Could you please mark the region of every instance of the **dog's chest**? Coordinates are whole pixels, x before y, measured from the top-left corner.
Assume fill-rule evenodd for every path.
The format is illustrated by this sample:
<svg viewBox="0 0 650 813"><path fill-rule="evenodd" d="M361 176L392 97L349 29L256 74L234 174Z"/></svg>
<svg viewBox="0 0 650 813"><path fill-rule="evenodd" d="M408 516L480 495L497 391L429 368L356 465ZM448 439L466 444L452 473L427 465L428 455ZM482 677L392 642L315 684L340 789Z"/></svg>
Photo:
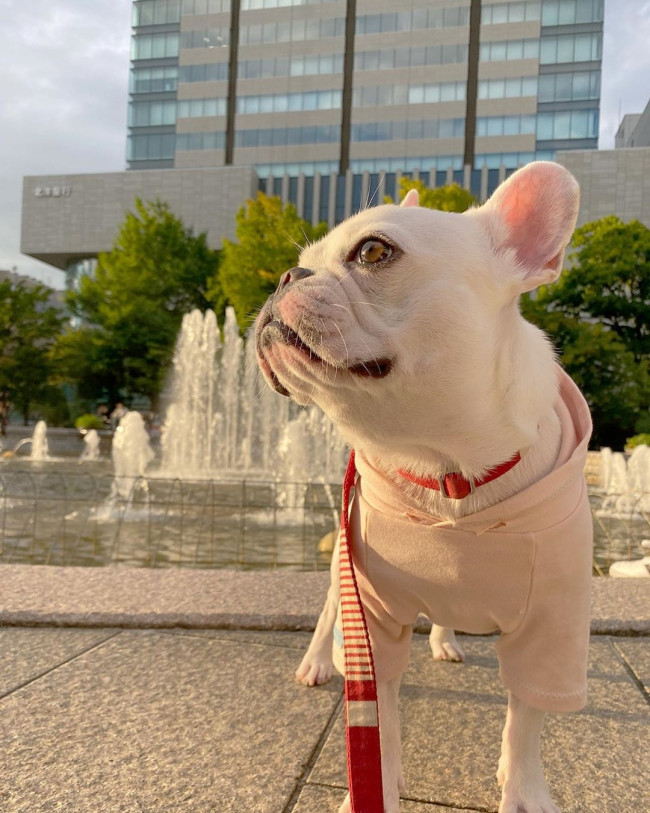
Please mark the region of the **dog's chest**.
<svg viewBox="0 0 650 813"><path fill-rule="evenodd" d="M394 619L404 624L412 624L420 612L442 625L477 634L514 629L522 619L526 609L535 559L535 541L533 533L510 530L507 526L494 528L481 533L453 526L449 523L426 523L410 515L392 516L369 507L362 494L357 493L351 517L352 549L365 589L376 596Z"/></svg>

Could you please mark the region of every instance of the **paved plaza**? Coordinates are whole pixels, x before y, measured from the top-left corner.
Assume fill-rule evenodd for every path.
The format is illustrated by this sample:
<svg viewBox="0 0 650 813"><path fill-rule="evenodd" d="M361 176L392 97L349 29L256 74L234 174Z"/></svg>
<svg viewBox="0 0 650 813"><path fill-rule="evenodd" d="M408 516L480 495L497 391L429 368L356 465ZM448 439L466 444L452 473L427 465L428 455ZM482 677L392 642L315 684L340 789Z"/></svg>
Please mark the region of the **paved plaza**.
<svg viewBox="0 0 650 813"><path fill-rule="evenodd" d="M346 791L342 679L317 688L306 688L292 679L327 587L327 574L263 574L1 566L0 656L0 810L7 813L58 811L69 813L324 813L335 812ZM548 716L543 754L554 796L564 813L641 813L650 810L650 622L650 584L643 580L595 580L589 707L577 714ZM401 704L406 782L403 813L438 811L497 811L499 795L494 776L506 703L500 682L492 637L462 637L466 664L433 663L425 635L415 634L410 668L404 679Z"/></svg>

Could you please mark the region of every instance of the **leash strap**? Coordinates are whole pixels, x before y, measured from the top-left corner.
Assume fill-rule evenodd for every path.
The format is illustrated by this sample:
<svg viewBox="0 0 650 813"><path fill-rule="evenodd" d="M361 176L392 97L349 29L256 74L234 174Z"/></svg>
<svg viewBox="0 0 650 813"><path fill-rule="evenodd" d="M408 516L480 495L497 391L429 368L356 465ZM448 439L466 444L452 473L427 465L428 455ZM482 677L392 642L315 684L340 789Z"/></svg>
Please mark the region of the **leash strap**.
<svg viewBox="0 0 650 813"><path fill-rule="evenodd" d="M356 473L354 453L352 450L344 479L340 537L340 573L341 611L345 668L346 739L347 747L348 781L351 804L351 813L383 813L383 799L377 689L372 651L365 616L356 578L349 542L349 522L350 492L354 485Z"/></svg>

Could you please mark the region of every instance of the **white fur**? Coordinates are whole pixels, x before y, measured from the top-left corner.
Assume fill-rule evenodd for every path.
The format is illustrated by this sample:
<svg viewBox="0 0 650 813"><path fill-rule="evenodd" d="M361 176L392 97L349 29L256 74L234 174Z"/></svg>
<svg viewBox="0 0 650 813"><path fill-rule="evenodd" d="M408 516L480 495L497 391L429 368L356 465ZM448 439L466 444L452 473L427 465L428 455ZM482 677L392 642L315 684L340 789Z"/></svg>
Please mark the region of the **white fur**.
<svg viewBox="0 0 650 813"><path fill-rule="evenodd" d="M438 477L453 470L474 478L519 452L523 460L508 473L462 500L446 500L438 492L407 485L423 509L448 520L477 511L524 489L551 471L560 446L560 425L553 408L557 393L554 352L545 335L521 318L518 295L558 276L577 216L578 192L574 178L558 165L540 162L523 168L503 184L487 204L461 215L419 208L412 192L400 207L382 206L364 211L341 224L319 242L304 249L298 264L314 274L289 285L265 306L258 320L258 336L272 317L285 323L322 359L319 364L287 342L259 343L262 370L271 373L299 404L318 404L337 424L352 445L390 472L402 467L420 475ZM498 775L503 791L500 813L558 813L546 786L538 752L543 715L511 695ZM379 686L386 813L396 813L401 772L396 683ZM338 602L338 555L334 552L329 595L313 638L296 677L311 686L331 677L331 635ZM354 247L371 237L387 240L396 250L388 263L367 267L353 260ZM430 641L434 658L462 660L463 654L452 631L433 626ZM359 378L349 367L385 357L393 361L392 371L383 379ZM347 800L340 813L350 810Z"/></svg>

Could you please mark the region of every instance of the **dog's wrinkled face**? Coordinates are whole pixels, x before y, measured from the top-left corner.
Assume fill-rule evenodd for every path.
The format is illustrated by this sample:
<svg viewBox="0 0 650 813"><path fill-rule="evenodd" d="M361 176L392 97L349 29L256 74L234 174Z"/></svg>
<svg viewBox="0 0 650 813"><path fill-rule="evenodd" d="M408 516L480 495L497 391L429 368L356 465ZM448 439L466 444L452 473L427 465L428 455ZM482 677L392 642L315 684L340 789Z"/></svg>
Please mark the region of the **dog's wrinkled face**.
<svg viewBox="0 0 650 813"><path fill-rule="evenodd" d="M271 387L303 405L317 403L346 434L380 443L389 437L402 448L425 437L455 430L459 404L469 418L480 421L494 399L506 321L519 316L515 305L518 294L558 274L566 239L557 239L541 251L544 262L524 257L524 250L509 238L510 230L497 215L512 198L459 215L420 208L411 194L401 207L388 205L366 210L342 223L319 242L302 250L297 268L288 270L258 316L255 328L259 364ZM527 237L525 250L532 254L537 234Z"/></svg>
<svg viewBox="0 0 650 813"><path fill-rule="evenodd" d="M288 270L256 321L256 338L260 365L272 387L302 404L317 403L337 422L357 433L361 425L373 424L373 434L395 433L401 412L409 410L409 432L414 428L413 401L421 397L428 382L444 385L459 357L477 357L489 329L479 295L470 280L478 272L485 272L480 261L481 245L487 246L487 237L475 222L461 216L412 207L383 206L363 212L340 225L317 244L307 247L301 254L298 267Z"/></svg>

